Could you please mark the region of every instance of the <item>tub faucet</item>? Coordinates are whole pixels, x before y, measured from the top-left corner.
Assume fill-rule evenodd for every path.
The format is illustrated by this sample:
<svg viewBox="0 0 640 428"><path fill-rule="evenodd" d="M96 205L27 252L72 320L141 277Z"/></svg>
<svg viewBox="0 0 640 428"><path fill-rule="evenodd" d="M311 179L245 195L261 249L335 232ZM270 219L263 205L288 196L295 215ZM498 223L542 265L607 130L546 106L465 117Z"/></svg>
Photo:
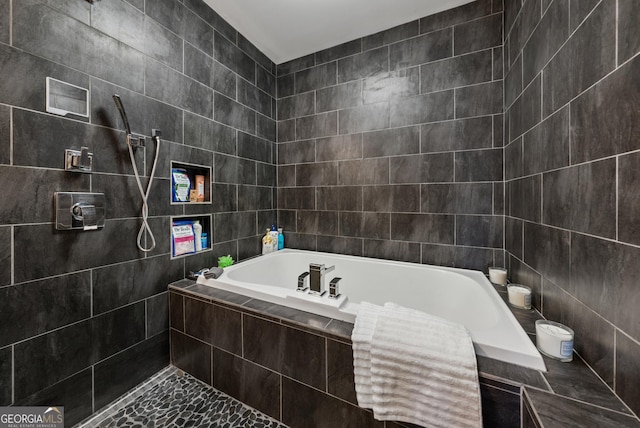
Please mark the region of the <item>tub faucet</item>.
<svg viewBox="0 0 640 428"><path fill-rule="evenodd" d="M316 264L312 263L309 265L310 281L310 289L309 293L312 294L322 296L325 292L324 278L325 274L335 269L335 265L327 268L324 264Z"/></svg>

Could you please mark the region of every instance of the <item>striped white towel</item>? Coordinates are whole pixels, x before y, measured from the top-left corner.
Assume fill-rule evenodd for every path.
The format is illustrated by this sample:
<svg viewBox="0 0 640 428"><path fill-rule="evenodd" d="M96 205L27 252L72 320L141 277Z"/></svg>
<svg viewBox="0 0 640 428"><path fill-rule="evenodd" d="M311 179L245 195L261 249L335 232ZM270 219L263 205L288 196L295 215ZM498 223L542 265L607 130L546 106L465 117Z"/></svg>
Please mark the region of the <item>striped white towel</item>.
<svg viewBox="0 0 640 428"><path fill-rule="evenodd" d="M374 403L373 401L371 377L371 343L377 320L378 315L382 307L366 302L361 302L357 315L352 336L352 345L354 357L354 373L356 392L358 402L362 408L372 408Z"/></svg>
<svg viewBox="0 0 640 428"><path fill-rule="evenodd" d="M475 353L471 339L464 326L414 310L387 302L383 309L379 307L370 346L370 387L371 395L365 395L362 403L358 394L359 406L372 408L376 419L405 421L428 427L482 427L481 404ZM355 359L367 354L356 355L354 340L354 367L366 368L366 364L356 363ZM358 388L358 378L366 379L366 375L356 375L356 392ZM366 318L371 319L371 307ZM354 328L354 335L362 334Z"/></svg>

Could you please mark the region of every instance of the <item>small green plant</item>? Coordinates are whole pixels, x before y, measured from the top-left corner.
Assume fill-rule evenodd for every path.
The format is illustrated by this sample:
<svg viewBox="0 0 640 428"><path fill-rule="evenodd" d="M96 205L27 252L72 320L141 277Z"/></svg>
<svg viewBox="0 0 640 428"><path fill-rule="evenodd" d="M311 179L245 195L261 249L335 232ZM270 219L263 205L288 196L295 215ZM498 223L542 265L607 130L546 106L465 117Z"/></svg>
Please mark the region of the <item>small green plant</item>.
<svg viewBox="0 0 640 428"><path fill-rule="evenodd" d="M232 257L229 255L225 256L222 256L218 258L218 267L223 269L232 265L233 265L234 261Z"/></svg>

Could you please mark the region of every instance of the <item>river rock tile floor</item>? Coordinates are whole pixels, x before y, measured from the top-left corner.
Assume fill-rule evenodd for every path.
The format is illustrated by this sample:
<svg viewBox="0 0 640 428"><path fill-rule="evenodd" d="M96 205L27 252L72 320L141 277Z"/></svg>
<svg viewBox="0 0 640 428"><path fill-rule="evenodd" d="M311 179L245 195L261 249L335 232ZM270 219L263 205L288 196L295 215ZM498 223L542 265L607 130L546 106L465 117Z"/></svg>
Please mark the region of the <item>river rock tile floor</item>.
<svg viewBox="0 0 640 428"><path fill-rule="evenodd" d="M123 397L90 419L76 426L80 428L105 428L120 427L153 428L168 427L275 428L287 428L286 426L225 394L205 384L193 377L173 367L169 367Z"/></svg>

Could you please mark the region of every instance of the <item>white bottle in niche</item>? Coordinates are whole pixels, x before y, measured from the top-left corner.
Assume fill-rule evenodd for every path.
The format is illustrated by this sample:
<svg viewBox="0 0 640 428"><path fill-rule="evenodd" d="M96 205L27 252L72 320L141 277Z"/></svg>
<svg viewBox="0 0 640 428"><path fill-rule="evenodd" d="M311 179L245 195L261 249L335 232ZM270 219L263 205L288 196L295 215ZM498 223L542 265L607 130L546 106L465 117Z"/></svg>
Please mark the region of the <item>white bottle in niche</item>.
<svg viewBox="0 0 640 428"><path fill-rule="evenodd" d="M195 246L196 252L201 251L202 251L202 239L201 241L202 233L202 226L199 221L200 220L195 220L193 223L193 227L195 238Z"/></svg>

